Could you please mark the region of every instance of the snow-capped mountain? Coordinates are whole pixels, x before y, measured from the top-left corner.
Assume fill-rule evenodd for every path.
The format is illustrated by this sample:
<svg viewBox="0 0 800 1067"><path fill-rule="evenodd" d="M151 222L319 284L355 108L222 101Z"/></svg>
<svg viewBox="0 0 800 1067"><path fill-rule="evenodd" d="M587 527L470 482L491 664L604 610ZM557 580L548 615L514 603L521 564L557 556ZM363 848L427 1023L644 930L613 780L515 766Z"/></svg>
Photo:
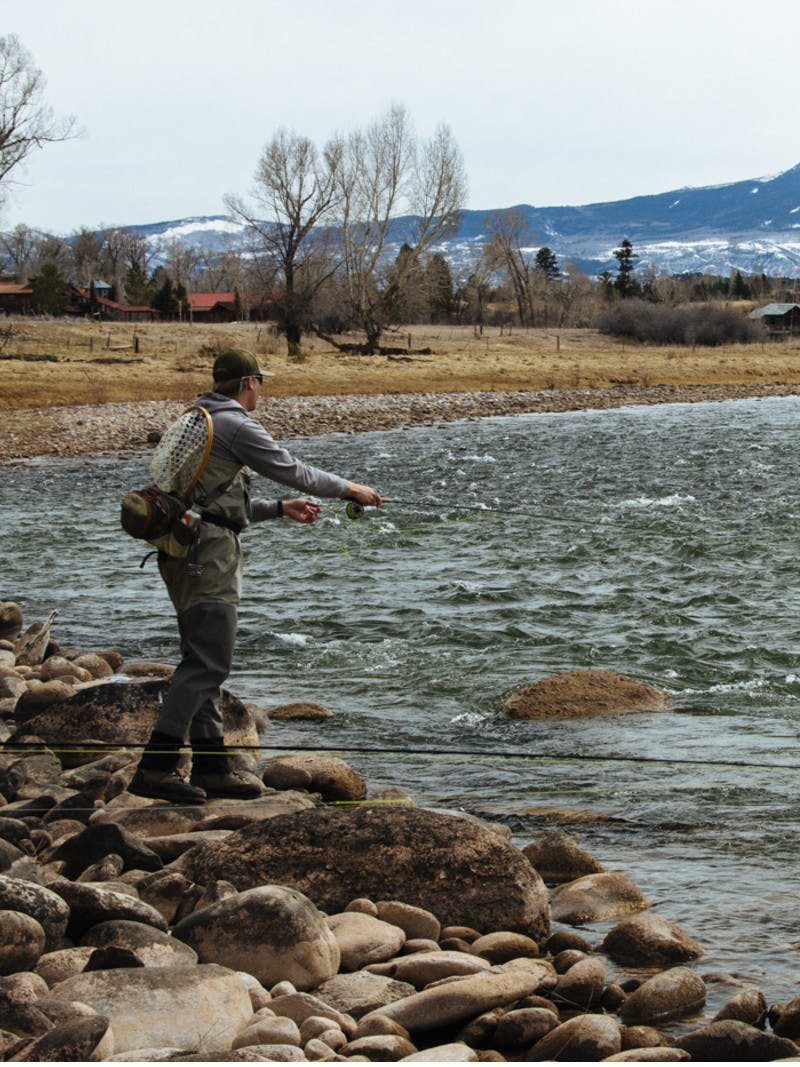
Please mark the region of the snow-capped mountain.
<svg viewBox="0 0 800 1067"><path fill-rule="evenodd" d="M554 251L561 266L571 260L591 276L616 267L613 251L625 237L633 243L640 268L650 265L669 273L699 272L728 275L733 271L792 276L800 270L800 165L775 176L707 187L681 189L623 200L578 206L536 207L525 204L501 210L518 212L525 220L524 244L531 254L544 244ZM163 247L174 239L221 249L245 241L245 227L230 217L217 214L129 228ZM499 209L464 211L459 226L438 247L456 271L468 270L488 238L487 217ZM400 218L395 221L390 255L400 247L413 220Z"/></svg>

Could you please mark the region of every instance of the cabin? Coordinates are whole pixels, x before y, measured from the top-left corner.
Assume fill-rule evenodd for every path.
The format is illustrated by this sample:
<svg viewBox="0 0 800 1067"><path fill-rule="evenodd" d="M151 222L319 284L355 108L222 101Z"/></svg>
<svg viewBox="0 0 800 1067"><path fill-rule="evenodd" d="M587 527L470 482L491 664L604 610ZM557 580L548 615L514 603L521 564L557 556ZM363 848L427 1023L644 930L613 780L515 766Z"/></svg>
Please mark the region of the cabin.
<svg viewBox="0 0 800 1067"><path fill-rule="evenodd" d="M187 292L186 299L190 321L213 322L217 323L222 322L226 323L234 321L236 317L236 294L232 292Z"/></svg>
<svg viewBox="0 0 800 1067"><path fill-rule="evenodd" d="M771 338L778 339L800 335L800 304L792 303L772 303L752 311L749 315L750 319L761 321L765 324Z"/></svg>
<svg viewBox="0 0 800 1067"><path fill-rule="evenodd" d="M33 290L30 286L11 282L0 282L0 312L9 315L27 315L31 313L32 309Z"/></svg>
<svg viewBox="0 0 800 1067"><path fill-rule="evenodd" d="M91 291L79 286L70 286L70 302L65 312L72 315L92 315L106 321L135 322L149 322L159 318L158 311L146 305L131 305L109 299L106 295L100 296L101 292L107 293L111 291L111 287L102 282L94 282L95 293L93 302Z"/></svg>

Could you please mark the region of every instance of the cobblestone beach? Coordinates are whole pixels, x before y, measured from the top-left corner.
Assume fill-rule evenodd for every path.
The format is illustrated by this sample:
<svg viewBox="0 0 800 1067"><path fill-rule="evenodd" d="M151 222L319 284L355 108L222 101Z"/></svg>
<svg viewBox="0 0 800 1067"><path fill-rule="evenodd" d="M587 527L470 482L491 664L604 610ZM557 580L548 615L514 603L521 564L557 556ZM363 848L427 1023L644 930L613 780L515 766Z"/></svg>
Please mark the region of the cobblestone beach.
<svg viewBox="0 0 800 1067"><path fill-rule="evenodd" d="M424 393L265 398L259 408L259 417L277 440L332 432L353 433L531 412L552 412L614 408L622 406L709 401L791 395L797 392L797 384L780 382L741 385L690 385L618 386L602 389L553 389L525 391ZM0 424L0 462L42 456L71 456L100 452L144 448L187 406L182 401L143 401L59 407L28 408L3 412Z"/></svg>

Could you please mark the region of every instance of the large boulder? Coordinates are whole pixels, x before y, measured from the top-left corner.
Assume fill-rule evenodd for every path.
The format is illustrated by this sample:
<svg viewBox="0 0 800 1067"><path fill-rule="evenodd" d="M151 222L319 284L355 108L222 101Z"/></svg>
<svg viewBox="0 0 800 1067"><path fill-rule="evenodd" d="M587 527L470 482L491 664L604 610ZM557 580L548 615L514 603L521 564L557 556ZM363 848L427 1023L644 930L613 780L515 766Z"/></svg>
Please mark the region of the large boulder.
<svg viewBox="0 0 800 1067"><path fill-rule="evenodd" d="M526 934L539 941L549 934L548 902L544 883L510 839L507 832L476 820L418 808L365 806L355 809L321 809L277 817L239 830L220 843L191 850L179 861L185 874L200 885L222 878L241 888L273 882L295 887L328 913L342 912L354 898L397 899L432 912L445 925L470 926L479 930L507 930Z"/></svg>
<svg viewBox="0 0 800 1067"><path fill-rule="evenodd" d="M196 951L202 963L214 962L251 974L268 988L286 979L300 990L313 989L337 974L340 961L340 949L335 937L323 917L311 901L295 890L277 885L264 885L232 895L193 913L174 927L173 936L184 942Z"/></svg>
<svg viewBox="0 0 800 1067"><path fill-rule="evenodd" d="M70 696L46 707L19 724L15 738L21 740L30 736L35 736L62 749L91 740L119 745L142 745L148 738L161 708L161 699L169 681L164 679L145 679L132 681L103 681L83 687ZM223 691L223 711L226 742L231 746L241 745L250 746L259 744L258 731L253 716L243 703L227 691ZM72 760L73 766L96 759L96 753L88 752L84 755L75 751Z"/></svg>
<svg viewBox="0 0 800 1067"><path fill-rule="evenodd" d="M501 711L510 719L548 718L572 718L602 714L659 710L665 707L668 697L664 691L612 671L596 669L579 669L565 672L522 687L505 700Z"/></svg>
<svg viewBox="0 0 800 1067"><path fill-rule="evenodd" d="M56 985L52 991L53 996L86 1004L110 1020L117 1054L130 1050L171 1046L205 1052L230 1049L234 1039L252 1018L252 1007L246 982L241 976L226 968L214 964L173 968L127 968L84 972Z"/></svg>

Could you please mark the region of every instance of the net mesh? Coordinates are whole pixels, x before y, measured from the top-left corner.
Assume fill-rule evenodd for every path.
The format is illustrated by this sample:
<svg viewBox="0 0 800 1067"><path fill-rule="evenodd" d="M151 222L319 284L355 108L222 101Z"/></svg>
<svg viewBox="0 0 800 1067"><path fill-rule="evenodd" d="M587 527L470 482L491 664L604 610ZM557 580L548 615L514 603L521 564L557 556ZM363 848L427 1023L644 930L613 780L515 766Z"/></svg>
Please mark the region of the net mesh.
<svg viewBox="0 0 800 1067"><path fill-rule="evenodd" d="M210 452L213 435L213 426L209 413L201 406L194 406L182 414L164 433L153 454L150 465L150 471L155 483L161 490L184 496L194 487L202 472Z"/></svg>

